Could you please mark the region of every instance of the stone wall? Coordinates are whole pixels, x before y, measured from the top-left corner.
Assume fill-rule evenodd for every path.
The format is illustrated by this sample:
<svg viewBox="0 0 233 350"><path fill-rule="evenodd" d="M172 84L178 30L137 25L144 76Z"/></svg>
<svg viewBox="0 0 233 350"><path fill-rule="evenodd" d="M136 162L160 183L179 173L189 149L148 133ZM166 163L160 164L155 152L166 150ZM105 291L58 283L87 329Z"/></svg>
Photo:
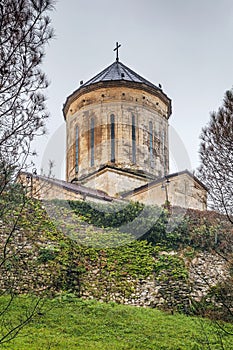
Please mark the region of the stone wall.
<svg viewBox="0 0 233 350"><path fill-rule="evenodd" d="M137 278L127 275L119 281L111 277L111 273L106 274L98 265L89 267L87 273L81 274L79 279L74 279L68 289L84 299L94 299L105 302L113 301L118 303L144 307L153 307L188 312L192 300L200 301L208 292L211 287L224 280L227 276L225 261L219 257L205 252L200 254L192 260L186 260L186 266L188 270L188 279L183 278L179 279L173 277L165 278L161 275L153 274L144 278ZM21 238L21 243L18 244L20 262L10 271L6 265L1 268L1 272L0 285L0 290L7 290L15 284L15 291L20 293L29 291L42 293L47 290L54 295L62 291L62 286L61 281L66 278L61 273L62 269L60 270L52 263L38 263L39 256L38 249L45 247L52 249L56 249L56 244L53 242L43 242L43 240L37 242L37 250L27 240ZM72 280L72 274L68 277Z"/></svg>
<svg viewBox="0 0 233 350"><path fill-rule="evenodd" d="M165 278L163 274L159 275L154 274L143 279L138 279L127 276L120 282L114 282L111 278L107 278L103 273L100 268L94 268L89 271L87 276L82 279L81 297L89 299L95 299L106 302L112 301L125 304L137 306L144 306L184 311L188 311L192 300L200 301L208 292L215 285L224 281L228 276L226 260L217 255L206 252L200 253L192 259L184 258L185 263L188 273L188 279L182 278L178 279L173 277Z"/></svg>
<svg viewBox="0 0 233 350"><path fill-rule="evenodd" d="M202 252L204 253L199 252L191 261L187 261L187 266L189 270L189 274L190 284L192 287L192 297L197 300L201 300L202 296L206 294L211 287L223 282L229 276L226 259L216 254L212 254L208 252Z"/></svg>
<svg viewBox="0 0 233 350"><path fill-rule="evenodd" d="M22 225L29 222L31 226L27 224L24 229L16 226L7 246L7 258L1 266L0 283L0 289L4 290L13 286L15 291L19 292L36 291L42 292L48 289L53 293L58 293L69 290L84 298L95 299L103 301L113 301L131 305L157 307L169 309L188 310L191 298L199 301L206 295L211 288L228 277L228 267L225 259L215 253L193 251L192 256L185 251L161 252L154 259L155 265L159 256L174 256L182 260L187 276L170 273L165 269L157 273L155 268L154 273L139 277L130 275L128 272L121 274L116 279L114 265L119 263L115 260L112 269L108 269L98 260L83 257L81 273L79 274L77 268L80 262L80 255L72 257L74 250L72 244L69 248L69 255L67 251L68 244L64 240L64 236L49 220L45 225L45 217L41 208L37 215L30 207L26 216L22 213ZM0 246L2 250L11 229L10 220L7 223L0 222L0 233L1 237ZM98 232L94 227L81 222L78 230L81 235L92 230L96 235L101 234L101 228ZM57 255L49 257L54 251L61 255L56 259ZM45 252L47 259L42 259ZM65 218L67 212L63 211ZM70 260L67 264L68 254Z"/></svg>
<svg viewBox="0 0 233 350"><path fill-rule="evenodd" d="M124 288L121 290L111 283L104 284L105 288L100 283L101 279L99 281L96 275L95 277L88 275L88 283L86 279L80 293L82 297L88 299L96 299L105 302L113 301L118 303L131 305L135 306L163 308L164 309L187 309L190 305L190 297L191 291L189 285L184 281L170 281L172 280L158 282L155 277L152 275L144 279L133 279L129 277L125 280Z"/></svg>
<svg viewBox="0 0 233 350"><path fill-rule="evenodd" d="M55 246L53 242L48 240L44 241L44 237L33 232L33 231L29 233L17 228L11 233L11 238L6 248L6 258L1 257L0 278L0 290L9 293L33 293L44 293L46 290L46 295L55 293L57 284L56 281L59 278L58 273L50 264L43 264L39 263L39 251L45 247L51 248ZM2 252L4 242L6 241L12 228L2 224L0 231L1 238L0 247Z"/></svg>

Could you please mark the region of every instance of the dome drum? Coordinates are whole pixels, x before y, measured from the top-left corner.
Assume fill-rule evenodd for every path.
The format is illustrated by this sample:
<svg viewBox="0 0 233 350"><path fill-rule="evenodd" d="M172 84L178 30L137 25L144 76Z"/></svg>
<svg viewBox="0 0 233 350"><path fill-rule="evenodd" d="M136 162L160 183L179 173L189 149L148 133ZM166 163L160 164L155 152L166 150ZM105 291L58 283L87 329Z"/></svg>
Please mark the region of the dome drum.
<svg viewBox="0 0 233 350"><path fill-rule="evenodd" d="M75 91L67 100L63 110L66 121L67 133L67 181L81 183L105 191L109 193L106 189L107 183L113 181L126 182L126 172L131 180L134 173L136 185L142 185L152 180L166 175L169 171L168 136L168 121L171 111L171 101L161 90L141 77L119 62L115 62L103 74L101 73ZM124 70L124 79L106 80L106 76L118 78L119 73L117 67ZM122 185L118 187L118 192L122 192L126 186ZM93 174L95 174L95 185L92 181ZM102 176L102 180L97 181L98 176ZM117 176L116 171L120 172ZM106 173L108 167L108 176Z"/></svg>

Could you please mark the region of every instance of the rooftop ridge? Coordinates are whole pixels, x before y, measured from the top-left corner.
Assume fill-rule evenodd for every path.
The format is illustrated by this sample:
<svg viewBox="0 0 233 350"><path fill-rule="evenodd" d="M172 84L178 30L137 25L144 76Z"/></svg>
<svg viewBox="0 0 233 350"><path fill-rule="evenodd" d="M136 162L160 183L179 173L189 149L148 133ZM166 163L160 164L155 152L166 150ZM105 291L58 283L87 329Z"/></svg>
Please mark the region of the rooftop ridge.
<svg viewBox="0 0 233 350"><path fill-rule="evenodd" d="M104 72L107 72L109 68L115 64L115 62L113 63L100 72L92 78L88 80L88 81L83 84L82 84L81 88L82 87L90 85L90 84L93 80L93 83L96 82L97 78L104 74L106 73Z"/></svg>
<svg viewBox="0 0 233 350"><path fill-rule="evenodd" d="M109 81L124 80L133 82L142 83L146 84L155 89L160 90L158 87L131 69L119 61L114 61L113 63L89 80L85 83L81 85L79 89L81 89L84 87L103 81Z"/></svg>

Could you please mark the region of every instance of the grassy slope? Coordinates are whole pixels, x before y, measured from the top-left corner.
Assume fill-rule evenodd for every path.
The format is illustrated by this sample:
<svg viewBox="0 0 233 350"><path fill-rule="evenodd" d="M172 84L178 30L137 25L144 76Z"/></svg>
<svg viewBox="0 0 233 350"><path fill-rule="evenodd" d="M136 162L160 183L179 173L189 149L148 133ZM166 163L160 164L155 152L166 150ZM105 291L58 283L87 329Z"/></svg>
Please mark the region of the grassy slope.
<svg viewBox="0 0 233 350"><path fill-rule="evenodd" d="M113 303L109 304L100 303L93 301L83 301L78 299L74 302L62 301L48 301L45 310L45 315L28 326L24 329L19 337L12 342L4 345L2 349L27 350L66 349L71 350L75 349L90 350L128 350L161 349L172 350L185 349L189 350L222 349L219 344L218 334L219 330L210 321L178 314L172 315L153 309L138 308L130 306L117 305ZM231 345L232 337L223 335L223 340L225 345L224 350L232 349ZM13 311L17 314L21 313L25 307L24 302Z"/></svg>

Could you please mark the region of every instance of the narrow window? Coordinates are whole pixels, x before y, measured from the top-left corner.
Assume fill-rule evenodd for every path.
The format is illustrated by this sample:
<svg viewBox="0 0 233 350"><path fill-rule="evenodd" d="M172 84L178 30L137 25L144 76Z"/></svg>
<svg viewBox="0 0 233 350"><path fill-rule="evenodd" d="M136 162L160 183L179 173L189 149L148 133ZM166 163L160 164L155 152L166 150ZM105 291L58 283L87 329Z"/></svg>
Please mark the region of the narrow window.
<svg viewBox="0 0 233 350"><path fill-rule="evenodd" d="M135 163L136 163L136 136L135 121L135 117L133 114L132 119L132 162Z"/></svg>
<svg viewBox="0 0 233 350"><path fill-rule="evenodd" d="M150 161L152 165L153 159L153 125L151 121L149 123L149 145Z"/></svg>
<svg viewBox="0 0 233 350"><path fill-rule="evenodd" d="M164 170L164 176L166 176L167 172L167 166L166 162L167 164L166 157L166 146L165 142L166 138L165 130L163 130L162 135L162 140L163 154Z"/></svg>
<svg viewBox="0 0 233 350"><path fill-rule="evenodd" d="M91 133L90 131L91 137L90 143L91 155L91 160L90 165L93 166L94 166L94 118L91 118Z"/></svg>
<svg viewBox="0 0 233 350"><path fill-rule="evenodd" d="M75 170L77 174L79 170L79 129L80 128L76 127L75 142Z"/></svg>
<svg viewBox="0 0 233 350"><path fill-rule="evenodd" d="M111 120L111 162L115 162L115 116L112 114L110 118Z"/></svg>

